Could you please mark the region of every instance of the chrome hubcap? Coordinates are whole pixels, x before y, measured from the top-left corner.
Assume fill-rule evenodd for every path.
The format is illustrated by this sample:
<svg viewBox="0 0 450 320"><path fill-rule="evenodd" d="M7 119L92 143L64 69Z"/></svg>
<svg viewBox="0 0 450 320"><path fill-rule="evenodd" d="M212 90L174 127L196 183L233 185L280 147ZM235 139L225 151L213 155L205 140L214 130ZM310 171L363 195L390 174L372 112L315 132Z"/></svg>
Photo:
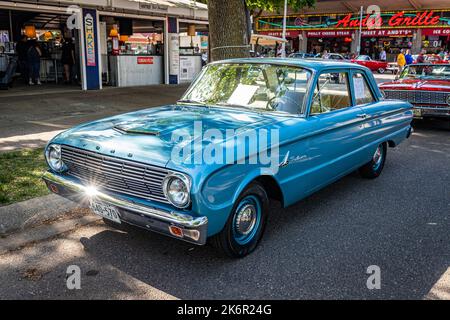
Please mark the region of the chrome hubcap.
<svg viewBox="0 0 450 320"><path fill-rule="evenodd" d="M256 210L255 206L251 204L246 204L248 205L243 206L239 212L237 213L235 221L235 229L238 234L243 235L248 235L253 229L256 223Z"/></svg>

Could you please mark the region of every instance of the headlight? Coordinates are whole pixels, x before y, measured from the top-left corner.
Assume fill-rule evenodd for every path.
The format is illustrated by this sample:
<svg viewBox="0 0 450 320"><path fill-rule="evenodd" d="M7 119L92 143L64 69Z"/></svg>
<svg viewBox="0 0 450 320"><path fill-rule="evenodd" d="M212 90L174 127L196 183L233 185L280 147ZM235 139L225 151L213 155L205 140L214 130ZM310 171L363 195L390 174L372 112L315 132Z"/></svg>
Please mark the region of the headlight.
<svg viewBox="0 0 450 320"><path fill-rule="evenodd" d="M61 157L61 149L60 145L52 144L47 147L45 154L47 163L51 169L57 172L61 172L67 169Z"/></svg>
<svg viewBox="0 0 450 320"><path fill-rule="evenodd" d="M171 173L164 179L163 186L164 193L169 202L175 206L179 208L186 208L190 203L190 179L186 176L182 174L176 173Z"/></svg>

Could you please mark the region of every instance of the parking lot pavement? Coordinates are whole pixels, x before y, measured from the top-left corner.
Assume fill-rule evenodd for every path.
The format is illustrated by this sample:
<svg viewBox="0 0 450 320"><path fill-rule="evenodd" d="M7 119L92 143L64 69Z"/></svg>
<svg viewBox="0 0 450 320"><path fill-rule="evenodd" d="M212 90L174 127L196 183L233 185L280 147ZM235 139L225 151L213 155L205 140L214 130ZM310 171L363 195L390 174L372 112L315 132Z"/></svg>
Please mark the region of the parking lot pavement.
<svg viewBox="0 0 450 320"><path fill-rule="evenodd" d="M82 298L137 299L258 299L265 298L284 299L401 299L446 298L450 290L450 169L450 131L435 129L429 126L420 126L411 139L394 149L389 149L385 169L377 180L364 180L354 173L287 209L272 205L268 227L259 248L249 256L240 260L221 258L211 246L198 247L159 235L133 229L128 232L112 230L100 223L85 226L47 241L28 246L0 257L0 299ZM66 270L71 265L80 266L82 275L80 290L69 290L66 286ZM367 268L372 265L379 266L381 271L381 289L367 290Z"/></svg>
<svg viewBox="0 0 450 320"><path fill-rule="evenodd" d="M27 147L37 147L45 145L47 141L61 131L81 123L136 110L176 102L186 89L186 85L157 85L153 86L126 88L109 88L99 91L90 91L84 92L80 90L61 91L61 92L50 91L46 94L36 92L27 94L5 95L0 94L0 152Z"/></svg>

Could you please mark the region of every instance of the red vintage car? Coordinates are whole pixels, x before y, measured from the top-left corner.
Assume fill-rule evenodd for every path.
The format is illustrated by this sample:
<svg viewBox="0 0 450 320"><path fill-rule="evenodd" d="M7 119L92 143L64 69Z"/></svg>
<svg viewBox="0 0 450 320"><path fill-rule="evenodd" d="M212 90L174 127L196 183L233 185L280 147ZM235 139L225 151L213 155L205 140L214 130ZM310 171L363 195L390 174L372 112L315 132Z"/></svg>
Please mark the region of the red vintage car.
<svg viewBox="0 0 450 320"><path fill-rule="evenodd" d="M354 59L351 60L351 62L359 64L367 67L372 71L376 71L381 74L385 72L388 66L388 63L384 61L380 61L374 60L369 56L365 55L360 55Z"/></svg>
<svg viewBox="0 0 450 320"><path fill-rule="evenodd" d="M414 117L419 119L430 118L446 118L450 119L450 64L433 64L428 63L424 64L415 64L405 67L398 78L394 81L379 84L379 88L387 99L399 99L409 101L414 107Z"/></svg>

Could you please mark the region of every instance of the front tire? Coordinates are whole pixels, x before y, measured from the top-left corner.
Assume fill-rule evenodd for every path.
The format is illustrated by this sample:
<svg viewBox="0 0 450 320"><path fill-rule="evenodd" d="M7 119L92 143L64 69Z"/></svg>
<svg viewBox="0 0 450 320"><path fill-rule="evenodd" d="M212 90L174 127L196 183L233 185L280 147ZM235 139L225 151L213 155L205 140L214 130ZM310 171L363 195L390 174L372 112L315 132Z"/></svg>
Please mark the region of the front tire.
<svg viewBox="0 0 450 320"><path fill-rule="evenodd" d="M235 204L224 228L221 232L211 238L211 243L224 254L233 258L241 258L249 254L254 251L262 238L267 221L269 206L269 200L264 188L259 182L252 182L241 194Z"/></svg>
<svg viewBox="0 0 450 320"><path fill-rule="evenodd" d="M384 167L385 162L387 153L387 144L385 143L381 143L377 148L371 160L366 164L359 169L359 171L362 177L369 179L373 179L378 177L381 173Z"/></svg>

